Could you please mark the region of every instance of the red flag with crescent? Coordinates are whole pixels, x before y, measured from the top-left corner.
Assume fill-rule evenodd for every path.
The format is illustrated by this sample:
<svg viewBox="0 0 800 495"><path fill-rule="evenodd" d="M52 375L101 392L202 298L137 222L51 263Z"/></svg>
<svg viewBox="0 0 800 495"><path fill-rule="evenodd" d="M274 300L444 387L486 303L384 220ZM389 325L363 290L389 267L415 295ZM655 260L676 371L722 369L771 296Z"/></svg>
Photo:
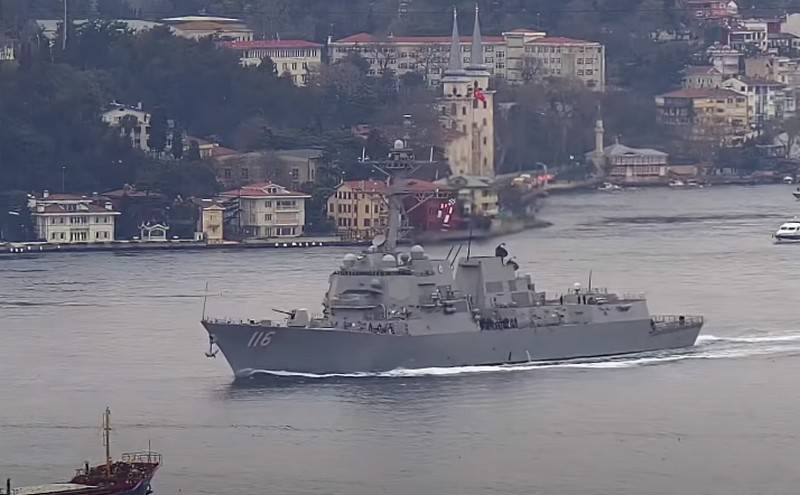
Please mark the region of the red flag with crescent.
<svg viewBox="0 0 800 495"><path fill-rule="evenodd" d="M474 97L475 99L485 103L486 101L486 97L482 90L479 88L475 88L474 93Z"/></svg>

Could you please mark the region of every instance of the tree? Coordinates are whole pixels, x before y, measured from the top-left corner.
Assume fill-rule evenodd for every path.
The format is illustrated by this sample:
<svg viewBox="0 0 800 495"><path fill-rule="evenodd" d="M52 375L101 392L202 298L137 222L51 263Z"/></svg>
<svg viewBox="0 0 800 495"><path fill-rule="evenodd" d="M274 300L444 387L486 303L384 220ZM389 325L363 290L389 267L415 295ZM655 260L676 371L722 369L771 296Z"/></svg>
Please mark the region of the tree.
<svg viewBox="0 0 800 495"><path fill-rule="evenodd" d="M148 146L150 150L156 153L161 153L165 150L167 142L168 126L168 122L166 114L161 107L156 107L151 115L150 128L150 133L148 141Z"/></svg>
<svg viewBox="0 0 800 495"><path fill-rule="evenodd" d="M270 56L265 56L258 67L258 71L271 76L276 77L278 76L278 72L277 65Z"/></svg>
<svg viewBox="0 0 800 495"><path fill-rule="evenodd" d="M184 152L184 147L183 130L176 125L172 132L172 137L171 154L176 160L180 160L183 156Z"/></svg>
<svg viewBox="0 0 800 495"><path fill-rule="evenodd" d="M201 159L199 144L196 140L191 140L190 143L188 152L186 156L187 160L192 161L200 161Z"/></svg>

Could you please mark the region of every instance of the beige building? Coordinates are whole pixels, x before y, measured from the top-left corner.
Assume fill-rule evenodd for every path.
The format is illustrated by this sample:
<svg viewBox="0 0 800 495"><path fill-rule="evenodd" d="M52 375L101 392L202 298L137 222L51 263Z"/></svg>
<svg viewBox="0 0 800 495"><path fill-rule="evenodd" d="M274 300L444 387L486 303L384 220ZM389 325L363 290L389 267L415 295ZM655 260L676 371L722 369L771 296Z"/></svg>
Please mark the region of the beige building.
<svg viewBox="0 0 800 495"><path fill-rule="evenodd" d="M307 184L317 181L317 170L324 156L321 150L313 149L278 150L269 150L241 153L225 148L218 147L213 150L211 157L217 179L224 187L231 188L254 182L274 182L293 189L298 189Z"/></svg>
<svg viewBox="0 0 800 495"><path fill-rule="evenodd" d="M0 62L6 62L15 61L16 59L15 43L13 40L4 38L0 34Z"/></svg>
<svg viewBox="0 0 800 495"><path fill-rule="evenodd" d="M740 144L751 135L751 121L747 95L728 89L708 88L706 89L683 89L656 96L655 100L658 120L665 125L684 127L691 130L691 135L698 139L718 139L729 144Z"/></svg>
<svg viewBox="0 0 800 495"><path fill-rule="evenodd" d="M305 223L305 202L310 196L303 193L291 191L284 187L270 182L251 184L224 192L220 195L222 200L236 210L232 223L237 227L241 236L248 238L296 237L303 234Z"/></svg>
<svg viewBox="0 0 800 495"><path fill-rule="evenodd" d="M195 40L199 40L205 38L210 38L221 41L253 41L253 31L247 27L241 19L207 16L186 16L163 19L161 22L169 26L172 31L176 36Z"/></svg>
<svg viewBox="0 0 800 495"><path fill-rule="evenodd" d="M601 91L605 89L605 46L597 42L586 41L562 37L543 37L531 39L525 43L525 54L523 58L522 79L542 77L560 77L580 80L589 88Z"/></svg>
<svg viewBox="0 0 800 495"><path fill-rule="evenodd" d="M50 194L45 190L40 197L30 198L28 204L33 221L34 231L36 238L49 243L93 243L114 241L115 232L115 218L121 214L114 210L111 202L97 198L68 194Z"/></svg>
<svg viewBox="0 0 800 495"><path fill-rule="evenodd" d="M342 237L352 239L371 239L384 231L387 224L388 207L386 203L387 186L384 182L376 180L362 180L360 181L346 181L339 185L333 195L328 198L327 207L328 216L335 225L338 232Z"/></svg>
<svg viewBox="0 0 800 495"><path fill-rule="evenodd" d="M483 62L483 55L478 13L476 9L471 58L472 62L464 68L462 61L457 22L454 16L449 63L442 79L442 96L439 100L441 122L448 135L446 137L445 153L453 174L493 177L495 173L494 160L494 108L493 101L494 91L489 89L490 74Z"/></svg>
<svg viewBox="0 0 800 495"><path fill-rule="evenodd" d="M491 178L485 177L462 175L454 175L447 178L436 181L436 183L457 191L457 195L458 201L462 208L465 216L478 216L495 217L499 212L499 199Z"/></svg>
<svg viewBox="0 0 800 495"><path fill-rule="evenodd" d="M499 36L482 36L480 40L482 63L491 76L506 80L511 83L520 83L536 77L553 76L579 79L591 87L601 90L605 87L605 47L599 43L559 37L548 37L545 32L531 29L517 29L503 33ZM414 72L421 74L432 87L441 83L448 65L452 38L444 36L391 36L381 37L365 33L359 33L335 41L329 40L329 61L337 62L351 53L361 54L370 64L370 74L378 75L388 68L398 75ZM462 65L473 64L474 42L472 37L458 37Z"/></svg>
<svg viewBox="0 0 800 495"><path fill-rule="evenodd" d="M211 200L203 200L200 205L198 219L197 232L195 240L202 240L209 244L222 244L224 241L224 224L225 208L215 201Z"/></svg>
<svg viewBox="0 0 800 495"><path fill-rule="evenodd" d="M259 66L267 56L274 62L279 75L291 78L296 85L303 86L307 84L310 74L318 71L322 61L323 45L305 40L255 40L251 41L236 41L222 42L222 46L237 53L243 66Z"/></svg>

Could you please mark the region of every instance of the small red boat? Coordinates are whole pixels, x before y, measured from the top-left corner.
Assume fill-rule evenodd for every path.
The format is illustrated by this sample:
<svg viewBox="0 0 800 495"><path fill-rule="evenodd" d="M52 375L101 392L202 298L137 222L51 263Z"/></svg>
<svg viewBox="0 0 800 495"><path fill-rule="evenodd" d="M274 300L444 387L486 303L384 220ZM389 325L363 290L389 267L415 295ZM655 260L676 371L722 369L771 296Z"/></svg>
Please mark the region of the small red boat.
<svg viewBox="0 0 800 495"><path fill-rule="evenodd" d="M149 451L122 454L121 459L117 461L112 460L110 449L110 433L111 429L110 420L111 413L108 407L103 416L104 443L106 448L106 463L92 467L87 462L83 468L78 470L69 483L58 483L16 488L12 490L10 480L6 480L6 491L0 491L0 495L149 495L152 491L150 485L152 479L162 462L161 454Z"/></svg>

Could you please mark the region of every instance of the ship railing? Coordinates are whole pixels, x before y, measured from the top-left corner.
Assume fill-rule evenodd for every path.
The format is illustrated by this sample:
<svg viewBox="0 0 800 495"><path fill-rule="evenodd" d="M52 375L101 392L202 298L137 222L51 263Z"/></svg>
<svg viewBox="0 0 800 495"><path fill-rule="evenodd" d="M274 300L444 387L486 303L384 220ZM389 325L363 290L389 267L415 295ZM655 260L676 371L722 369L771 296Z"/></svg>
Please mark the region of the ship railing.
<svg viewBox="0 0 800 495"><path fill-rule="evenodd" d="M162 464L162 455L156 452L148 451L137 451L139 452L122 453L121 458L122 462L130 464Z"/></svg>
<svg viewBox="0 0 800 495"><path fill-rule="evenodd" d="M283 326L281 322L268 319L246 319L236 318L214 317L205 317L202 321L207 323L218 324L243 325L264 326Z"/></svg>
<svg viewBox="0 0 800 495"><path fill-rule="evenodd" d="M651 318L651 323L654 328L676 328L686 326L692 327L693 326L701 326L704 322L704 316L688 315L653 315Z"/></svg>

